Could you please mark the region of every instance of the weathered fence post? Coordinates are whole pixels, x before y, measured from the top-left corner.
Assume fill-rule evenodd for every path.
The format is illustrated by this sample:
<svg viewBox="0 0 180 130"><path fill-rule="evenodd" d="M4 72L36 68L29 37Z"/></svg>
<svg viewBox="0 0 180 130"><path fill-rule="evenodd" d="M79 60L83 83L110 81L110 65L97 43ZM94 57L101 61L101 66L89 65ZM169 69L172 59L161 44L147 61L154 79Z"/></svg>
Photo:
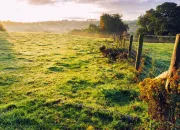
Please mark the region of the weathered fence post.
<svg viewBox="0 0 180 130"><path fill-rule="evenodd" d="M174 49L171 60L170 69L169 67L168 77L166 83L166 90L169 91L170 83L170 79L173 75L174 69L175 71L179 69L180 65L180 34L177 34L175 42Z"/></svg>
<svg viewBox="0 0 180 130"><path fill-rule="evenodd" d="M129 58L131 58L132 45L133 41L133 35L130 36L130 41L128 53Z"/></svg>
<svg viewBox="0 0 180 130"><path fill-rule="evenodd" d="M115 42L115 36L116 35L112 34L112 37Z"/></svg>
<svg viewBox="0 0 180 130"><path fill-rule="evenodd" d="M135 69L138 70L140 66L141 58L142 51L143 45L143 40L144 36L145 35L141 34L139 36L139 43L137 53L135 65Z"/></svg>
<svg viewBox="0 0 180 130"><path fill-rule="evenodd" d="M119 35L115 34L115 41L117 44L118 40L118 36Z"/></svg>

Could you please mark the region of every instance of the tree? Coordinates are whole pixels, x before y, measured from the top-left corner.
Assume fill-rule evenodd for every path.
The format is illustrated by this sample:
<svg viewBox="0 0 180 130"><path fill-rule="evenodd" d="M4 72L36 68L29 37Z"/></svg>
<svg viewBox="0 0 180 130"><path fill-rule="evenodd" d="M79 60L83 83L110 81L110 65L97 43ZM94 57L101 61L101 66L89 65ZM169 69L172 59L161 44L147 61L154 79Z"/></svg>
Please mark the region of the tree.
<svg viewBox="0 0 180 130"><path fill-rule="evenodd" d="M6 31L6 30L2 24L0 22L0 31Z"/></svg>
<svg viewBox="0 0 180 130"><path fill-rule="evenodd" d="M100 30L99 26L98 26L94 24L90 24L88 28L84 30L89 33L99 33L100 31Z"/></svg>
<svg viewBox="0 0 180 130"><path fill-rule="evenodd" d="M140 16L138 19L138 25L141 27L137 30L137 34L142 33L148 35L175 35L180 32L180 12L180 6L176 6L178 5L175 3L170 2L166 2L161 5L158 5L156 8L156 10L152 9L148 10L145 15Z"/></svg>
<svg viewBox="0 0 180 130"><path fill-rule="evenodd" d="M128 30L129 28L127 24L124 24L121 18L122 18L122 16L118 14L111 14L113 15L107 14L102 14L102 16L100 18L100 29L102 32L111 33L118 33L122 34L123 32Z"/></svg>

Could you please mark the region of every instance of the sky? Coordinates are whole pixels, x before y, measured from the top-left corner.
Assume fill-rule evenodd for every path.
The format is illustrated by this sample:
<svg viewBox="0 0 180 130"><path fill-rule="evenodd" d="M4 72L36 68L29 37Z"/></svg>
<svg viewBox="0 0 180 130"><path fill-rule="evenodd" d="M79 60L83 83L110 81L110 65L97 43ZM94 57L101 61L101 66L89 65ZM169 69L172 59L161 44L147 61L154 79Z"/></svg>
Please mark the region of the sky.
<svg viewBox="0 0 180 130"><path fill-rule="evenodd" d="M135 20L141 15L145 13L145 11L155 7L160 4L164 2L174 2L180 5L180 0L0 0L0 21L7 21L7 20L19 22L27 22L48 21L53 21L66 19L69 20L78 20L95 19L99 19L100 15L103 13L111 13L109 14L117 13L122 14L124 20Z"/></svg>

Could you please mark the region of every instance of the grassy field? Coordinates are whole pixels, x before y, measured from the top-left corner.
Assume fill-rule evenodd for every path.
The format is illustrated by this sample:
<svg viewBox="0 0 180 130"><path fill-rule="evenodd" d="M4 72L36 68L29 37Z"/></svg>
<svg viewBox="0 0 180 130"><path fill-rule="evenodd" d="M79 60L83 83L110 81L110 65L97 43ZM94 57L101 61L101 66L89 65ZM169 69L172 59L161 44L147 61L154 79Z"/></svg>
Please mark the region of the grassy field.
<svg viewBox="0 0 180 130"><path fill-rule="evenodd" d="M118 63L109 63L108 59L103 57L99 50L100 46L113 42L109 39L84 37L78 36L42 33L0 33L0 129L23 129L27 130L36 129L94 129L137 129L142 125L149 121L147 114L147 105L138 99L139 92L137 84L132 82L135 75L134 68L125 61L122 61ZM161 56L168 53L165 51L157 49L157 51ZM161 49L164 45L158 44ZM173 46L168 44L167 48L171 47ZM148 45L151 47L152 43Z"/></svg>

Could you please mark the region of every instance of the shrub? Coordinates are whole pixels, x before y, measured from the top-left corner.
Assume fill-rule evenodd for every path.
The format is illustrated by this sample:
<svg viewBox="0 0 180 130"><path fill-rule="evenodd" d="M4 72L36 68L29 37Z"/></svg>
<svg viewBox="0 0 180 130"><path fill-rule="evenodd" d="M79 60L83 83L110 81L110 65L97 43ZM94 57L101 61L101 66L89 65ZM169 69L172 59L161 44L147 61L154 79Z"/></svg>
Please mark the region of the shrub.
<svg viewBox="0 0 180 130"><path fill-rule="evenodd" d="M6 31L6 30L2 24L0 22L0 31Z"/></svg>
<svg viewBox="0 0 180 130"><path fill-rule="evenodd" d="M100 30L99 26L98 26L94 24L90 24L88 28L85 29L85 32L92 33L99 33L100 31Z"/></svg>
<svg viewBox="0 0 180 130"><path fill-rule="evenodd" d="M148 103L148 113L152 120L159 121L160 124L158 129L170 129L170 127L176 128L179 127L180 124L178 123L180 119L180 91L177 89L180 89L180 86L176 85L177 79L173 78L172 82L171 83L171 92L167 92L167 91L165 88L165 80L159 79L152 79L148 78L139 84L140 92L140 98L146 102Z"/></svg>

